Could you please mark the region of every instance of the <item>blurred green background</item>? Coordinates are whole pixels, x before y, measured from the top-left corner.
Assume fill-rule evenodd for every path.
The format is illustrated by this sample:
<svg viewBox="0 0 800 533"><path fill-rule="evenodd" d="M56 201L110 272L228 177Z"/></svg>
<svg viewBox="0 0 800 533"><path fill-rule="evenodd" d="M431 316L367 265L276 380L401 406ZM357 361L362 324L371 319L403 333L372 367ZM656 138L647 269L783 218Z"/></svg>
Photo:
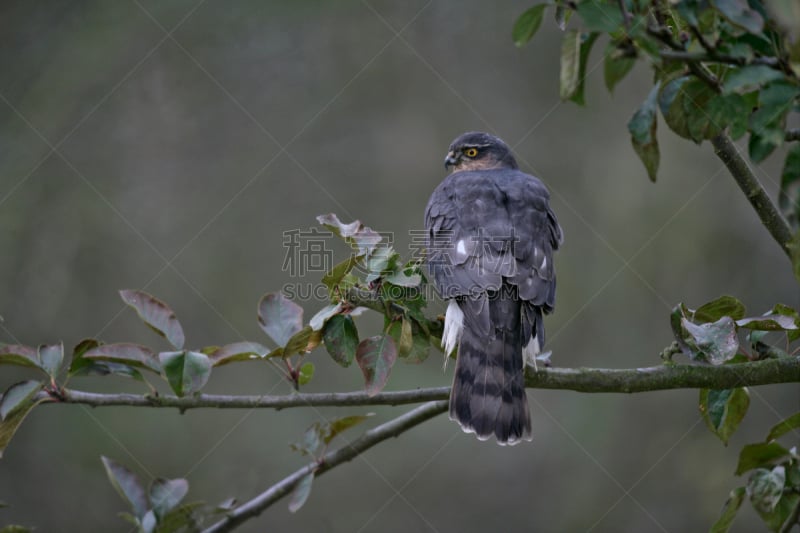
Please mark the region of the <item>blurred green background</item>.
<svg viewBox="0 0 800 533"><path fill-rule="evenodd" d="M122 288L143 288L170 303L183 323L190 347L265 339L254 318L260 295L293 283L318 282L318 272L301 279L284 270L283 231L313 227L315 215L334 211L345 221L358 218L377 230L394 232L396 249L409 256L409 230L420 229L427 197L445 174L441 164L450 140L465 130L492 130L515 148L524 170L540 176L549 186L567 240L557 259L559 286L556 312L546 322L555 366L633 367L659 364L658 352L671 341L668 313L677 301L697 306L723 293L737 295L754 315L777 303L800 304L789 265L707 143L698 148L661 127L662 159L659 184L651 184L631 147L625 123L647 94L650 74L642 64L610 96L602 85L602 44L589 59L586 109L558 102L559 31L548 17L532 45L517 50L510 39L511 26L529 2L311 2L90 1L5 1L0 6L0 199L0 342L73 344L92 335L109 342L134 341L164 348L115 293ZM535 441L508 449L478 441L441 416L316 480L306 507L293 516L282 501L240 531L699 531L711 525L737 479L733 476L738 450L800 407L799 387L788 385L754 388L750 413L727 449L705 428L698 415L696 390L631 395L589 395L563 391L529 390ZM116 514L125 507L106 479L99 457L106 454L146 476L188 477L191 500L248 499L305 462L287 446L323 416L361 413L370 409L189 411L43 406L27 419L0 464L0 524L18 523L46 531L126 531ZM270 366L246 362L217 369L206 390L221 393L290 392ZM438 351L421 365L396 365L388 390L450 384L453 365L443 374ZM358 368L341 369L320 349L310 356L318 371L307 391L356 390L363 385ZM143 392L141 386L121 378L76 378L70 385L90 390ZM783 156L779 152L756 171L774 198ZM737 532L763 527L747 504L734 525ZM30 376L25 371L1 367L0 387ZM363 316L358 323L362 336L376 333L376 319ZM406 408L376 408L372 426ZM323 303L305 300L307 318ZM338 260L346 257L344 246L334 245Z"/></svg>

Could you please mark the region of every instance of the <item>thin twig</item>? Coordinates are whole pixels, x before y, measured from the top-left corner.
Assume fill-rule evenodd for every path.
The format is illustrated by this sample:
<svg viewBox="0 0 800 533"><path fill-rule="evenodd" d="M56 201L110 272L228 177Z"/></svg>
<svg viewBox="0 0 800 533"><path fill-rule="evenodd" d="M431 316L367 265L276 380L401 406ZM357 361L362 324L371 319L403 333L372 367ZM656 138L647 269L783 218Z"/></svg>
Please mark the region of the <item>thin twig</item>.
<svg viewBox="0 0 800 533"><path fill-rule="evenodd" d="M776 68L780 67L779 61L775 58L771 57L756 57L748 59L743 57L738 57L715 53L713 54L706 52L689 52L684 50L670 49L668 50L662 50L659 54L663 59L670 60L692 62L721 63L730 64L739 66L752 65L764 65Z"/></svg>
<svg viewBox="0 0 800 533"><path fill-rule="evenodd" d="M360 437L349 444L327 454L318 462L311 463L301 468L255 497L234 509L222 520L205 529L203 533L220 533L230 531L243 522L258 515L271 505L290 493L301 479L313 472L316 478L340 464L349 461L365 451L388 438L395 437L447 410L447 401L435 401L423 404L392 420L367 431Z"/></svg>
<svg viewBox="0 0 800 533"><path fill-rule="evenodd" d="M769 196L738 151L731 139L726 133L722 133L711 139L716 154L723 162L757 213L762 223L787 255L791 258L792 253L789 244L792 239L792 233L788 224L771 200Z"/></svg>

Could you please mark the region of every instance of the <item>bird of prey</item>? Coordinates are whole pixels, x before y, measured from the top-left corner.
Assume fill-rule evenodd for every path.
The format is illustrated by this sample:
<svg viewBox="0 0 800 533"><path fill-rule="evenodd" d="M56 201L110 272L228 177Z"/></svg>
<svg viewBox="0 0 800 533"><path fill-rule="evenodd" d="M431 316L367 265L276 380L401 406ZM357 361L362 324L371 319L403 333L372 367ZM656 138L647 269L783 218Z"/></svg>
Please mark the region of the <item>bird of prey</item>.
<svg viewBox="0 0 800 533"><path fill-rule="evenodd" d="M441 297L448 303L442 340L446 357L458 348L454 381L450 395L449 414L467 432L474 432L481 441L495 436L498 443L512 445L531 438L531 424L524 384L525 363L533 363L544 344L543 314L554 310L556 279L552 255L563 241L562 231L549 204L549 192L540 180L519 170L509 147L498 137L482 132L467 132L452 141L444 165L453 170L432 193L425 212L425 222L429 273Z"/></svg>

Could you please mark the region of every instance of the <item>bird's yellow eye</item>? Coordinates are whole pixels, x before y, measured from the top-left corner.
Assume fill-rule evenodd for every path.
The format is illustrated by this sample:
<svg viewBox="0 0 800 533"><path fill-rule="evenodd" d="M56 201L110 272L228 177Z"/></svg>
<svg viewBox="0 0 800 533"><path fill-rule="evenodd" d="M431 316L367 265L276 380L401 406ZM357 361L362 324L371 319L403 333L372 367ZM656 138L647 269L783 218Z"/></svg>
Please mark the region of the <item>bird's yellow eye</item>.
<svg viewBox="0 0 800 533"><path fill-rule="evenodd" d="M468 148L464 150L464 154L469 157L473 158L477 156L479 151L475 148Z"/></svg>

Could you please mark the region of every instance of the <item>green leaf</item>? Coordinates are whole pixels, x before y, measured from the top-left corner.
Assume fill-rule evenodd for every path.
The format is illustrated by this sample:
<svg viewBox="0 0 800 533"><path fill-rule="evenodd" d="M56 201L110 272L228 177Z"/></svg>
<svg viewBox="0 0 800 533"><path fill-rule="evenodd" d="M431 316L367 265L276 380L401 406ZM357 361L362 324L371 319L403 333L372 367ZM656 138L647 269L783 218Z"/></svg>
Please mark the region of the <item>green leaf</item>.
<svg viewBox="0 0 800 533"><path fill-rule="evenodd" d="M584 91L586 72L586 66L591 48L598 37L599 33L579 33L571 30L565 34L562 46L560 83L560 93L562 100L570 100L581 106L585 105Z"/></svg>
<svg viewBox="0 0 800 533"><path fill-rule="evenodd" d="M747 412L750 403L749 394L747 388L735 388L737 389L716 390L704 389L700 390L700 409L705 422L709 428L726 446L731 435L735 432Z"/></svg>
<svg viewBox="0 0 800 533"><path fill-rule="evenodd" d="M543 19L544 12L547 6L546 4L539 4L525 11L517 20L514 25L512 32L512 39L517 47L521 47L531 40L540 27Z"/></svg>
<svg viewBox="0 0 800 533"><path fill-rule="evenodd" d="M656 83L647 98L633 116L628 123L628 129L631 134L631 141L635 151L642 161L652 182L655 182L660 159L660 152L656 134L657 124L656 102L659 91L660 84Z"/></svg>
<svg viewBox="0 0 800 533"><path fill-rule="evenodd" d="M764 20L762 16L755 10L749 7L747 0L711 0L712 6L724 17L731 23L748 31L754 34L758 34L763 30Z"/></svg>
<svg viewBox="0 0 800 533"><path fill-rule="evenodd" d="M787 528L790 517L795 516L794 513L800 503L800 495L796 492L785 492L778 501L774 509L770 512L760 510L754 505L754 506L769 530L776 532L789 531Z"/></svg>
<svg viewBox="0 0 800 533"><path fill-rule="evenodd" d="M391 246L381 246L374 249L369 255L366 263L366 267L368 271L368 274L365 281L370 282L378 279L393 272L396 266L399 256Z"/></svg>
<svg viewBox="0 0 800 533"><path fill-rule="evenodd" d="M760 134L752 131L748 143L748 153L751 160L755 163L759 163L766 159L783 141L783 132L773 129L761 130Z"/></svg>
<svg viewBox="0 0 800 533"><path fill-rule="evenodd" d="M60 369L63 362L63 344L55 345L42 345L38 348L40 362L41 360L42 367L50 376L54 378Z"/></svg>
<svg viewBox="0 0 800 533"><path fill-rule="evenodd" d="M554 19L558 27L563 31L565 30L568 22L572 15L573 10L560 2L556 7L554 15Z"/></svg>
<svg viewBox="0 0 800 533"><path fill-rule="evenodd" d="M707 110L709 103L716 95L713 89L699 79L692 77L681 89L683 93L681 101L686 118L687 127L691 139L698 144L717 135L722 130L721 126L711 121L710 116Z"/></svg>
<svg viewBox="0 0 800 533"><path fill-rule="evenodd" d="M211 360L203 353L191 351L178 351L174 352L163 352L159 354L159 359L169 385L178 396L182 396L199 392L207 382L210 376L212 368Z"/></svg>
<svg viewBox="0 0 800 533"><path fill-rule="evenodd" d="M2 458L6 448L19 427L31 410L44 400L35 400L33 396L28 396L27 400L21 403L14 404L13 409L9 407L7 416L0 421L0 458ZM5 395L2 402L5 403Z"/></svg>
<svg viewBox="0 0 800 533"><path fill-rule="evenodd" d="M283 350L282 356L287 357L297 353L304 354L311 351L319 345L322 340L322 332L318 331L313 331L310 326L305 326L288 340Z"/></svg>
<svg viewBox="0 0 800 533"><path fill-rule="evenodd" d="M203 502L192 502L178 506L170 511L158 521L157 533L193 533L201 531L201 526L204 504Z"/></svg>
<svg viewBox="0 0 800 533"><path fill-rule="evenodd" d="M794 276L797 281L800 282L800 231L796 231L793 236L791 241L787 245L790 251L790 257Z"/></svg>
<svg viewBox="0 0 800 533"><path fill-rule="evenodd" d="M119 293L124 302L135 310L143 322L156 333L164 338L177 349L182 349L185 339L183 329L175 314L169 306L160 300L145 292L133 290L123 290Z"/></svg>
<svg viewBox="0 0 800 533"><path fill-rule="evenodd" d="M782 315L768 315L760 317L753 317L745 318L735 321L738 327L752 330L769 331L780 331L797 330L798 328L793 317Z"/></svg>
<svg viewBox="0 0 800 533"><path fill-rule="evenodd" d="M577 12L583 22L584 27L590 31L606 33L612 33L622 25L623 21L622 13L621 13L617 3L612 3L606 0L583 0L577 7Z"/></svg>
<svg viewBox="0 0 800 533"><path fill-rule="evenodd" d="M31 347L20 345L0 345L0 364L11 364L20 366L24 366L36 368L43 370L37 349Z"/></svg>
<svg viewBox="0 0 800 533"><path fill-rule="evenodd" d="M782 173L779 198L779 206L782 212L793 229L796 230L800 227L800 143L793 143L787 154Z"/></svg>
<svg viewBox="0 0 800 533"><path fill-rule="evenodd" d="M735 356L739 347L734 320L729 317L724 317L712 323L706 323L697 325L686 319L682 319L682 325L689 335L687 342L692 349L695 358L716 365L722 364Z"/></svg>
<svg viewBox="0 0 800 533"><path fill-rule="evenodd" d="M747 486L747 491L750 497L752 504L759 513L768 514L773 512L782 496L785 483L785 468L782 466L777 466L771 470L762 468L755 469L750 475Z"/></svg>
<svg viewBox="0 0 800 533"><path fill-rule="evenodd" d="M298 379L298 385L304 385L310 382L313 377L315 368L312 362L306 362L302 364L299 370Z"/></svg>
<svg viewBox="0 0 800 533"><path fill-rule="evenodd" d="M264 346L258 343L243 341L229 344L221 347L214 347L202 350L209 358L213 366L219 366L238 361L260 360L268 354L269 350Z"/></svg>
<svg viewBox="0 0 800 533"><path fill-rule="evenodd" d="M347 275L358 263L357 258L352 256L347 259L334 266L333 268L322 277L322 283L331 291L340 284Z"/></svg>
<svg viewBox="0 0 800 533"><path fill-rule="evenodd" d="M299 481L295 486L292 492L288 506L289 511L293 513L297 512L305 503L310 495L312 484L314 477L314 471L311 471L302 478Z"/></svg>
<svg viewBox="0 0 800 533"><path fill-rule="evenodd" d="M746 472L753 469L763 467L771 467L778 463L789 455L789 451L779 444L775 442L769 442L767 443L758 443L745 445L740 452L738 463L736 471L736 475L741 475Z"/></svg>
<svg viewBox="0 0 800 533"><path fill-rule="evenodd" d="M350 365L355 357L356 351L359 341L357 329L351 316L347 315L335 315L325 324L323 337L326 349L331 356L340 366L347 367Z"/></svg>
<svg viewBox="0 0 800 533"><path fill-rule="evenodd" d="M690 139L691 137L688 126L688 120L682 103L683 97L682 87L691 79L687 76L683 76L670 81L660 89L658 100L660 110L667 124L672 131L684 138Z"/></svg>
<svg viewBox="0 0 800 533"><path fill-rule="evenodd" d="M184 479L171 479L157 478L150 484L149 495L149 500L153 510L157 518L161 519L181 502L187 493L189 487L188 482Z"/></svg>
<svg viewBox="0 0 800 533"><path fill-rule="evenodd" d="M155 354L147 347L135 344L127 343L101 345L90 349L83 354L83 358L114 362L135 367L149 370L156 373L161 373L161 366Z"/></svg>
<svg viewBox="0 0 800 533"><path fill-rule="evenodd" d="M740 508L746 494L746 487L738 487L731 491L728 498L723 507L720 517L712 526L709 533L726 533L729 531L737 512Z"/></svg>
<svg viewBox="0 0 800 533"><path fill-rule="evenodd" d="M264 295L258 304L258 321L263 331L279 346L285 346L289 339L303 329L303 308L285 297L281 292Z"/></svg>
<svg viewBox="0 0 800 533"><path fill-rule="evenodd" d="M704 304L694 311L693 316L694 321L702 323L710 322L714 322L725 316L730 317L735 320L743 319L745 312L745 308L744 304L733 296L725 295Z"/></svg>
<svg viewBox="0 0 800 533"><path fill-rule="evenodd" d="M108 477L112 485L122 498L131 508L135 516L140 519L143 519L148 510L148 504L144 486L139 477L134 473L124 466L102 455L101 459L103 463Z"/></svg>
<svg viewBox="0 0 800 533"><path fill-rule="evenodd" d="M741 93L757 89L762 85L770 82L784 78L783 73L768 66L764 65L748 65L740 68L734 69L727 75L722 88L724 95L736 91Z"/></svg>
<svg viewBox="0 0 800 533"><path fill-rule="evenodd" d="M373 396L380 392L386 384L392 367L396 361L397 355L395 344L390 335L386 334L381 336L374 336L363 340L358 346L356 352L356 359L365 379L366 391L369 396Z"/></svg>
<svg viewBox="0 0 800 533"><path fill-rule="evenodd" d="M400 321L386 322L385 327L388 325L388 332L392 337L398 349L398 357L402 358L404 362L415 364L420 363L427 359L430 351L429 335L424 331L416 320L405 317ZM403 333L407 323L410 332ZM403 338L404 333L409 337Z"/></svg>
<svg viewBox="0 0 800 533"><path fill-rule="evenodd" d="M636 57L631 55L628 51L620 48L614 41L608 43L604 59L604 78L605 84L609 92L613 92L614 88L630 71L636 63ZM653 100L653 108L655 108L655 97Z"/></svg>
<svg viewBox="0 0 800 533"><path fill-rule="evenodd" d="M309 322L309 326L315 331L319 331L323 328L325 323L333 316L340 313L344 306L340 303L328 305L315 314Z"/></svg>
<svg viewBox="0 0 800 533"><path fill-rule="evenodd" d="M739 139L747 132L749 120L748 119L752 111L752 107L743 96L737 93L726 94L728 95L715 94L708 103L706 110L709 122L721 129L728 127L730 131L730 136L734 139Z"/></svg>
<svg viewBox="0 0 800 533"><path fill-rule="evenodd" d="M408 355L413 347L413 343L412 326L410 321L404 317L401 321L401 330L399 340L397 344L398 354L400 357L404 357Z"/></svg>
<svg viewBox="0 0 800 533"><path fill-rule="evenodd" d="M100 363L84 358L84 354L88 351L101 345L100 341L93 339L84 339L77 344L73 349L72 353L72 357L69 369L69 375L88 374L92 372L92 367ZM97 373L107 373L102 370L98 370Z"/></svg>
<svg viewBox="0 0 800 533"><path fill-rule="evenodd" d="M359 424L375 414L373 413L368 413L364 415L354 415L336 418L321 426L321 433L320 431L321 440L327 445L337 436L341 433Z"/></svg>
<svg viewBox="0 0 800 533"><path fill-rule="evenodd" d="M33 530L24 526L18 525L12 525L14 524L5 526L0 529L0 533L32 533Z"/></svg>
<svg viewBox="0 0 800 533"><path fill-rule="evenodd" d="M765 441L773 441L779 438L785 434L791 431L800 429L800 412L798 412L772 427Z"/></svg>
<svg viewBox="0 0 800 533"><path fill-rule="evenodd" d="M40 381L33 380L29 380L14 384L7 389L0 400L0 420L5 421L9 416L20 410L34 403L34 398L38 392L42 390L44 383Z"/></svg>

